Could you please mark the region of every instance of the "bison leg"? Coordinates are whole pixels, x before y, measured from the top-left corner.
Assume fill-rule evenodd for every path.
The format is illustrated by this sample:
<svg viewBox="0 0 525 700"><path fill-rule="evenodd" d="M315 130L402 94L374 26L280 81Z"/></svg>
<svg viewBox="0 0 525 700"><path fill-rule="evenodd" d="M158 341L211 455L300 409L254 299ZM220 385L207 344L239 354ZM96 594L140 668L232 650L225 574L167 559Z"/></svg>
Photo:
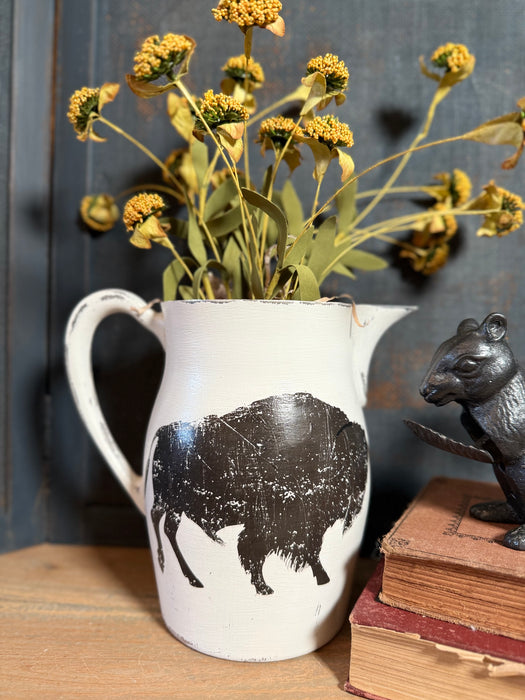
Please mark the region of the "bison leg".
<svg viewBox="0 0 525 700"><path fill-rule="evenodd" d="M168 512L165 519L164 530L170 542L179 564L182 572L192 586L201 588L204 586L194 574L186 562L177 542L177 538L176 538L179 525L180 525L181 517L178 513Z"/></svg>
<svg viewBox="0 0 525 700"><path fill-rule="evenodd" d="M164 555L160 533L160 521L165 511L158 503L152 507L151 512L151 518L155 533L157 541L157 554L159 565L162 571L164 571L165 560L164 559Z"/></svg>
<svg viewBox="0 0 525 700"><path fill-rule="evenodd" d="M309 562L314 576L316 580L318 585L323 585L329 582L330 580L329 576L320 562L318 556Z"/></svg>
<svg viewBox="0 0 525 700"><path fill-rule="evenodd" d="M238 545L238 552L240 560L245 570L250 573L251 582L258 594L267 595L274 593L272 588L265 582L262 571L263 565L267 554L263 538L258 537L252 533L243 530L239 536Z"/></svg>

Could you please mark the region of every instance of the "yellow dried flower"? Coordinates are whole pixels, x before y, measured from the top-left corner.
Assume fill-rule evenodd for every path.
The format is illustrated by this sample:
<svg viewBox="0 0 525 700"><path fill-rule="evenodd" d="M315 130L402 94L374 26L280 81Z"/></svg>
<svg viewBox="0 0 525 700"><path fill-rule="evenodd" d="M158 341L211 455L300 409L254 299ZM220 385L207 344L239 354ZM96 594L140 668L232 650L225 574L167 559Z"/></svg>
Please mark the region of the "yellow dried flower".
<svg viewBox="0 0 525 700"><path fill-rule="evenodd" d="M318 56L310 60L307 65L307 74L311 74L317 72L321 73L326 78L327 93L341 92L347 88L349 79L349 72L343 60L339 60L338 56L328 52L325 56Z"/></svg>
<svg viewBox="0 0 525 700"><path fill-rule="evenodd" d="M465 45L448 42L435 50L431 57L431 61L436 67L445 68L446 72L451 72L456 73L466 66L472 59L472 57L468 49Z"/></svg>
<svg viewBox="0 0 525 700"><path fill-rule="evenodd" d="M100 113L103 107L109 102L113 101L118 93L120 87L118 83L105 83L99 88L92 88L84 87L74 92L70 99L69 108L67 115L77 134L77 138L82 141L89 139L96 141L104 141L105 139L99 136L94 132L93 125L96 120L100 118Z"/></svg>
<svg viewBox="0 0 525 700"><path fill-rule="evenodd" d="M288 140L290 135L299 136L303 135L303 129L296 124L293 119L281 116L277 116L266 119L262 121L259 130L259 142L263 142L266 137L278 148L284 147ZM292 137L291 144L295 143Z"/></svg>
<svg viewBox="0 0 525 700"><path fill-rule="evenodd" d="M252 83L252 87L260 87L265 79L264 72L260 63L256 62L250 57L246 65L246 56L243 54L238 56L230 57L222 69L228 76L243 85L246 78Z"/></svg>
<svg viewBox="0 0 525 700"><path fill-rule="evenodd" d="M232 97L221 93L216 94L211 90L207 90L200 101L198 101L198 105L202 118L198 117L196 119L195 128L199 131L205 131L205 126L202 120L212 129L223 124L237 123L247 121L249 117L248 111L239 101Z"/></svg>
<svg viewBox="0 0 525 700"><path fill-rule="evenodd" d="M175 79L173 71L175 66L179 65L194 48L194 43L188 36L168 33L162 39L157 35L150 36L143 43L140 50L135 54L134 63L134 72L137 79L148 82L155 80L163 75L167 76L170 81Z"/></svg>
<svg viewBox="0 0 525 700"><path fill-rule="evenodd" d="M141 193L131 198L125 205L123 213L123 220L127 230L132 231L137 225L143 223L149 216L158 216L166 206L165 202L160 195L151 193Z"/></svg>
<svg viewBox="0 0 525 700"><path fill-rule="evenodd" d="M81 218L91 229L102 232L108 231L115 225L119 218L120 213L113 196L103 193L85 196L81 201L80 210Z"/></svg>
<svg viewBox="0 0 525 700"><path fill-rule="evenodd" d="M450 249L448 244L444 242L427 249L402 250L399 256L408 260L413 270L426 276L434 274L446 264L448 260Z"/></svg>
<svg viewBox="0 0 525 700"><path fill-rule="evenodd" d="M85 134L90 120L93 114L98 114L98 106L100 94L100 88L92 88L85 87L76 90L70 98L69 109L67 116L79 136Z"/></svg>
<svg viewBox="0 0 525 700"><path fill-rule="evenodd" d="M498 209L497 212L486 213L482 227L477 232L477 236L486 236L490 237L495 236L502 237L518 229L523 224L523 214L522 210L525 209L525 204L521 197L503 188L498 187L492 182L484 188L485 192L472 206L477 208Z"/></svg>
<svg viewBox="0 0 525 700"><path fill-rule="evenodd" d="M461 206L467 202L470 196L472 188L472 184L468 175L463 171L459 169L455 169L450 173L438 173L433 177L442 182L444 186L443 201L449 199L453 207Z"/></svg>
<svg viewBox="0 0 525 700"><path fill-rule="evenodd" d="M338 147L351 147L354 143L352 131L346 123L340 122L338 118L332 115L325 116L317 116L312 120L308 122L304 128L304 133L309 136L316 139L331 149Z"/></svg>
<svg viewBox="0 0 525 700"><path fill-rule="evenodd" d="M254 26L265 28L279 20L279 13L282 8L282 3L278 0L220 0L216 9L212 9L212 13L217 21L226 20L231 23L236 23L242 30Z"/></svg>

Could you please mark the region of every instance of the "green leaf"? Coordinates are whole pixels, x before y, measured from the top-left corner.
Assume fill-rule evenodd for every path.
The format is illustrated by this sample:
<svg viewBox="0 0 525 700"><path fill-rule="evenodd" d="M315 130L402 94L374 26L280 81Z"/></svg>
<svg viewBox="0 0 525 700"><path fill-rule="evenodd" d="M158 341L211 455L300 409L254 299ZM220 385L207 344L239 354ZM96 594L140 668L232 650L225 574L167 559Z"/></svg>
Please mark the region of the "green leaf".
<svg viewBox="0 0 525 700"><path fill-rule="evenodd" d="M384 269L388 267L388 263L380 256L361 250L353 248L341 258L341 263L345 266L349 267L353 269L358 269L366 271L374 271Z"/></svg>
<svg viewBox="0 0 525 700"><path fill-rule="evenodd" d="M203 216L205 221L209 220L217 214L223 211L236 200L238 194L235 182L230 178L228 178L211 194L206 203Z"/></svg>
<svg viewBox="0 0 525 700"><path fill-rule="evenodd" d="M202 142L197 139L194 139L190 146L190 150L192 159L192 162L199 186L201 188L208 168L208 149L205 143Z"/></svg>
<svg viewBox="0 0 525 700"><path fill-rule="evenodd" d="M357 214L356 204L357 184L357 180L343 189L340 194L335 197L335 204L338 211L338 228L339 232L345 232L349 230Z"/></svg>
<svg viewBox="0 0 525 700"><path fill-rule="evenodd" d="M320 285L324 278L323 272L330 264L336 256L338 252L335 246L336 224L336 216L331 216L323 222L317 231L311 247L311 252L308 261L308 265L317 279Z"/></svg>
<svg viewBox="0 0 525 700"><path fill-rule="evenodd" d="M186 274L184 268L178 260L173 260L165 269L163 273L163 297L165 301L176 299L179 284Z"/></svg>
<svg viewBox="0 0 525 700"><path fill-rule="evenodd" d="M223 214L207 221L206 224L211 235L217 238L232 233L237 228L238 228L242 221L242 214L241 207L237 206Z"/></svg>
<svg viewBox="0 0 525 700"><path fill-rule="evenodd" d="M202 280L203 275L207 273L207 265L202 265L195 271L193 279L192 290L193 298L198 299L199 297L199 292Z"/></svg>
<svg viewBox="0 0 525 700"><path fill-rule="evenodd" d="M302 84L309 88L309 92L302 109L300 113L302 117L312 111L326 96L326 77L321 73L317 71L302 79Z"/></svg>
<svg viewBox="0 0 525 700"><path fill-rule="evenodd" d="M293 297L293 299L305 301L314 301L320 299L320 290L315 275L309 267L305 265L300 264L288 266L288 269L293 270L297 275L298 285Z"/></svg>
<svg viewBox="0 0 525 700"><path fill-rule="evenodd" d="M304 214L301 202L291 181L292 180L287 179L283 187L281 193L281 198L283 207L289 226L289 232L291 236L298 236L302 229L304 220Z"/></svg>
<svg viewBox="0 0 525 700"><path fill-rule="evenodd" d="M179 288L179 293L182 299L185 300L191 300L195 299L193 292L192 287L185 285L180 285Z"/></svg>
<svg viewBox="0 0 525 700"><path fill-rule="evenodd" d="M497 118L480 125L475 129L463 135L464 139L472 140L491 145L497 145L510 144L517 148L522 145L524 134L521 124L518 120L520 113L511 113Z"/></svg>
<svg viewBox="0 0 525 700"><path fill-rule="evenodd" d="M203 240L201 231L194 215L190 210L188 213L188 245L193 257L200 266L205 265L207 261L207 252Z"/></svg>
<svg viewBox="0 0 525 700"><path fill-rule="evenodd" d="M296 238L288 248L285 258L285 264L297 264L301 263L303 256L307 255L316 229L311 225L306 231Z"/></svg>
<svg viewBox="0 0 525 700"><path fill-rule="evenodd" d="M332 272L339 274L343 276L348 277L353 280L357 279L356 275L342 263L337 263L333 268Z"/></svg>
<svg viewBox="0 0 525 700"><path fill-rule="evenodd" d="M277 224L278 234L277 246L278 254L278 267L282 266L282 262L284 258L288 234L288 225L285 214L278 206L262 195L252 190L246 188L242 188L242 192L244 197L248 203L267 214Z"/></svg>
<svg viewBox="0 0 525 700"><path fill-rule="evenodd" d="M241 259L242 253L234 237L230 237L223 253L222 260L224 266L231 280L232 294L233 298L242 298L243 294L242 275Z"/></svg>
<svg viewBox="0 0 525 700"><path fill-rule="evenodd" d="M176 219L172 217L163 217L159 220L161 223L168 222L170 227L168 233L183 239L186 239L188 234L188 221Z"/></svg>

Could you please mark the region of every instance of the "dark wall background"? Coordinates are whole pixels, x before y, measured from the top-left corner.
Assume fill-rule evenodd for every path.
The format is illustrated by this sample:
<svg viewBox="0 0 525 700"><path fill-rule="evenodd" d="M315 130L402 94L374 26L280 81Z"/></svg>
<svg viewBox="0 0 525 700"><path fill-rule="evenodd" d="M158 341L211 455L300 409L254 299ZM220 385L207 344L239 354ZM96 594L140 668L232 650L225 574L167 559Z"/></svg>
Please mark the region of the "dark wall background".
<svg viewBox="0 0 525 700"><path fill-rule="evenodd" d="M139 181L156 177L145 157L113 133L106 144L78 143L66 118L69 96L78 87L112 81L122 82L121 93L104 114L140 138L161 157L181 143L165 117L165 100L137 101L124 84L123 75L132 68L134 53L146 35L171 32L191 34L198 43L188 84L197 93L219 85L225 58L242 52L242 36L237 27L216 23L210 12L212 0L134 0L0 0L0 64L11 68L0 72L0 223L0 381L3 387L0 420L0 547L7 549L42 541L126 543L145 543L144 523L97 454L78 419L64 378L62 340L69 311L87 292L107 287L125 287L150 300L161 295L160 274L168 260L166 251L141 252L128 245L123 226L103 236L91 235L78 224L77 205L84 193L98 191L117 193ZM345 60L351 69L351 89L337 116L351 124L356 141L352 154L359 170L408 145L419 129L435 85L419 74L418 57L449 41L465 43L478 59L474 73L441 104L430 136L437 139L465 131L490 118L514 110L516 100L525 95L524 5L522 0L458 2L454 0L289 0L284 7L287 35L281 40L264 30L255 33L254 55L266 69L266 88L257 95L262 106L295 87L309 58L331 50ZM445 269L429 279L417 279L394 264L385 272L360 276L358 280L329 279L326 294L351 293L359 302L417 304L419 311L388 332L376 353L371 370L367 420L371 442L373 497L366 545L369 549L423 484L436 474L492 479L490 468L447 455L417 442L400 421L408 416L461 438L457 408L432 409L418 396L417 387L435 347L467 316L481 319L492 310L508 313L513 347L525 357L522 273L525 261L525 229L499 240L475 238L476 221L462 222L455 254ZM143 434L162 368L162 355L155 341L126 318L106 320L97 335L94 356L100 397L115 435L133 464L140 465ZM503 186L525 197L525 162L509 173L498 167L511 150L464 142L415 155L399 184L430 183L433 174L458 167L470 173L476 191L494 177ZM314 194L309 161L293 178L306 204ZM361 181L364 189L380 186L393 166L388 166ZM390 199L381 212L401 212L401 202ZM336 165L324 191L338 185Z"/></svg>

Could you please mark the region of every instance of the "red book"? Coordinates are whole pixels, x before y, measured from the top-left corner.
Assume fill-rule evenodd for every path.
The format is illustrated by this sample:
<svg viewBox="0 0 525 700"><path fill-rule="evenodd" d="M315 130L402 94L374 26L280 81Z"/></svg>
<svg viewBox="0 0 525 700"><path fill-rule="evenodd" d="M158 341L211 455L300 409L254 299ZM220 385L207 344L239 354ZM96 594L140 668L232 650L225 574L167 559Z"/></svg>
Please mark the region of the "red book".
<svg viewBox="0 0 525 700"><path fill-rule="evenodd" d="M525 696L525 642L502 636L474 630L467 627L427 617L381 603L378 598L382 580L383 567L381 563L356 603L350 617L352 637L349 680L344 689L353 694L373 700L413 700L418 697L427 700L489 700L522 700Z"/></svg>
<svg viewBox="0 0 525 700"><path fill-rule="evenodd" d="M486 631L525 640L525 552L509 549L502 544L504 534L515 525L479 521L470 516L469 510L472 505L483 501L504 500L499 484L441 477L431 480L383 539L382 546L385 563L380 599L384 603L415 612Z"/></svg>

